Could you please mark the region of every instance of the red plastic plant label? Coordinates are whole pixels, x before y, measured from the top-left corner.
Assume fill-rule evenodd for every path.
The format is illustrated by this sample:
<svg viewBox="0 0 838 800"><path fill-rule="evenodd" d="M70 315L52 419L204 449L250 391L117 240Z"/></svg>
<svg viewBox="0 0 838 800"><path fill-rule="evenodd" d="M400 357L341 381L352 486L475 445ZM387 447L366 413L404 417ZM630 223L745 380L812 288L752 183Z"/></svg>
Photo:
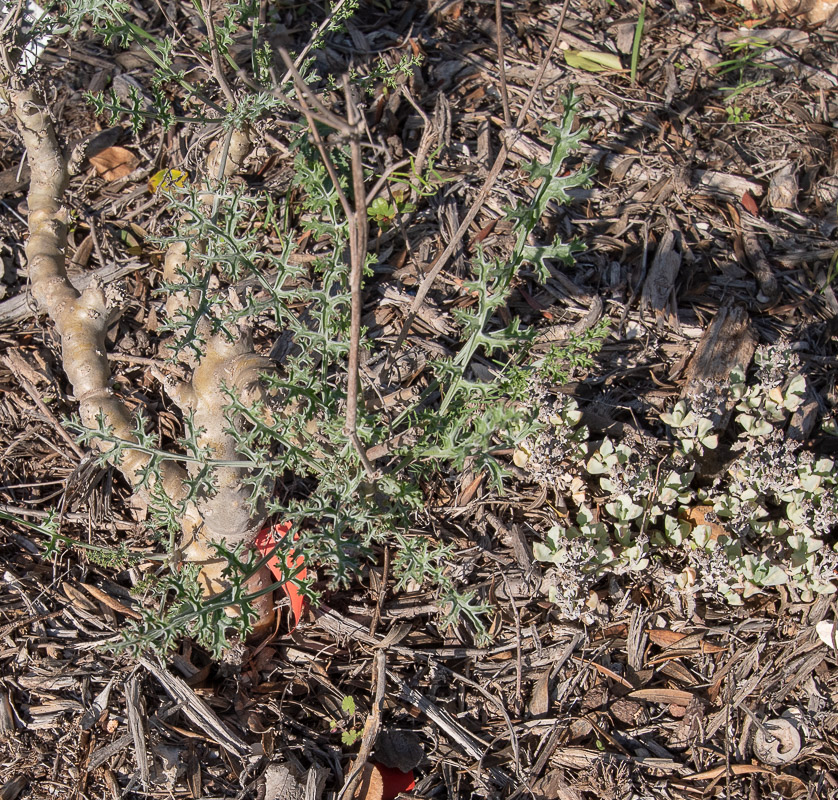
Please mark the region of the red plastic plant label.
<svg viewBox="0 0 838 800"><path fill-rule="evenodd" d="M379 763L375 763L375 767L381 773L383 784L382 800L392 800L400 794L409 792L415 788L415 779L412 770L406 773L394 768L389 768Z"/></svg>
<svg viewBox="0 0 838 800"><path fill-rule="evenodd" d="M254 541L254 546L263 557L271 553L277 545L291 530L291 523L277 524L272 528L264 528L258 535ZM291 624L288 631L293 631L301 619L305 604L305 599L301 594L297 585L292 581L285 581L281 587L289 599L291 608ZM289 548L286 555L286 565L290 568L299 568L294 577L300 579L306 579L306 570L303 556L294 557L294 548ZM266 564L278 581L283 581L285 576L278 553L274 553ZM294 534L293 539L298 538Z"/></svg>

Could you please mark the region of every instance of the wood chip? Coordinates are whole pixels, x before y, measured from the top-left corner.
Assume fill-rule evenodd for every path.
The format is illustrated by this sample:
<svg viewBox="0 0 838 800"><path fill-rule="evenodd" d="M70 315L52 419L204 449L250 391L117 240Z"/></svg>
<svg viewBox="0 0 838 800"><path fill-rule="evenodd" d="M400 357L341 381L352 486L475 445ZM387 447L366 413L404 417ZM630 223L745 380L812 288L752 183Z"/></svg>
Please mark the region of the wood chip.
<svg viewBox="0 0 838 800"><path fill-rule="evenodd" d="M756 278L759 289L756 299L761 303L768 303L776 301L779 295L779 284L772 268L759 242L757 235L752 231L745 231L742 237L742 243L750 266Z"/></svg>
<svg viewBox="0 0 838 800"><path fill-rule="evenodd" d="M91 755L89 763L90 769L96 769L104 764L111 758L126 749L132 741L132 734L126 733L113 742L94 751Z"/></svg>
<svg viewBox="0 0 838 800"><path fill-rule="evenodd" d="M144 724L145 714L140 691L140 683L136 675L132 675L126 686L125 696L130 733L133 741L136 761L139 770L142 786L147 790L150 780L146 742L146 733Z"/></svg>
<svg viewBox="0 0 838 800"><path fill-rule="evenodd" d="M305 786L288 764L269 764L264 773L264 800L305 800Z"/></svg>
<svg viewBox="0 0 838 800"><path fill-rule="evenodd" d="M0 741L7 739L16 733L16 726L15 715L11 703L9 693L5 688L0 687Z"/></svg>
<svg viewBox="0 0 838 800"><path fill-rule="evenodd" d="M629 693L629 697L640 700L668 705L672 704L684 706L688 705L695 695L688 691L678 689L656 688L639 689Z"/></svg>
<svg viewBox="0 0 838 800"><path fill-rule="evenodd" d="M359 782L351 796L356 800L382 800L384 788L384 784L382 774L375 765L369 763L364 765Z"/></svg>
<svg viewBox="0 0 838 800"><path fill-rule="evenodd" d="M550 679L552 672L552 668L547 668L541 675L535 683L533 687L528 709L530 714L535 717L546 715L549 711L550 700L549 693Z"/></svg>
<svg viewBox="0 0 838 800"><path fill-rule="evenodd" d="M110 694L114 684L113 677L93 701L90 707L85 712L80 722L80 726L83 731L89 730L100 718L108 706Z"/></svg>
<svg viewBox="0 0 838 800"><path fill-rule="evenodd" d="M173 675L160 664L147 657L141 657L137 660L159 681L171 698L182 704L183 713L203 732L234 756L243 757L251 753L251 747L228 729L213 710L181 679Z"/></svg>
<svg viewBox="0 0 838 800"><path fill-rule="evenodd" d="M794 163L790 163L774 173L770 181L768 195L769 203L774 210L783 209L792 209L796 206L797 196L799 192L799 183Z"/></svg>
<svg viewBox="0 0 838 800"><path fill-rule="evenodd" d="M592 751L582 748L569 747L557 749L550 760L558 766L574 770L583 770L601 763L610 764L629 763L670 773L675 772L679 773L685 770L685 766L672 759L649 757L651 758L638 758L610 752L605 753Z"/></svg>
<svg viewBox="0 0 838 800"><path fill-rule="evenodd" d="M751 327L749 315L744 307L722 306L708 327L687 367L684 386L681 393L681 398L691 398L707 392L708 387L717 386L727 381L732 370L737 367L747 370L756 347L756 337ZM719 399L716 411L712 416L715 426L721 430L726 428L733 409L734 402Z"/></svg>
<svg viewBox="0 0 838 800"><path fill-rule="evenodd" d="M681 254L676 249L676 233L671 230L665 233L658 247L642 289L641 302L643 308L654 312L658 330L662 330L665 323L677 323L677 318L672 315L675 281L679 273L681 262Z"/></svg>
<svg viewBox="0 0 838 800"><path fill-rule="evenodd" d="M718 198L739 201L746 191L755 197L761 197L763 193L763 187L758 183L736 175L706 170L696 170L692 173L694 184L694 188L700 191L706 192Z"/></svg>
<svg viewBox="0 0 838 800"><path fill-rule="evenodd" d="M129 274L140 269L145 269L148 265L135 261L127 264L109 264L99 268L95 271L69 276L70 282L80 292L90 286L97 278L104 284L112 283ZM26 291L0 303L0 323L9 323L18 322L39 313L33 299Z"/></svg>
<svg viewBox="0 0 838 800"><path fill-rule="evenodd" d="M16 800L29 783L29 779L21 774L5 782L0 788L0 800Z"/></svg>

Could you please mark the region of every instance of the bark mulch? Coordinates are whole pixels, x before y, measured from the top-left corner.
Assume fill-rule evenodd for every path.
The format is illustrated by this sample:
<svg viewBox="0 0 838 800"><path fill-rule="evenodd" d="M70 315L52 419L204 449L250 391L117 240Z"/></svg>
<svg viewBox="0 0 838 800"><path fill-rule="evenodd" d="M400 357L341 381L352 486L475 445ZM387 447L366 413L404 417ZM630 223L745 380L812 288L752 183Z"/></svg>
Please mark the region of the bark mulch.
<svg viewBox="0 0 838 800"><path fill-rule="evenodd" d="M186 640L169 657L116 655L106 646L137 613L140 567L98 562L95 550L67 549L48 559L37 526L59 507L65 533L87 544L148 552L156 547L123 480L75 444L56 417L74 412L52 330L32 310L23 258L27 175L14 123L0 118L0 256L0 509L37 527L0 520L0 798L340 798L365 732L373 762L414 775L414 798L838 798L836 654L816 636L815 624L838 617L832 597L805 604L782 587L761 593L736 610L709 602L683 604L664 590L653 572L604 577L594 586L585 620L570 619L540 591L543 575L530 547L556 520L555 497L519 471L501 497L468 471L428 489L429 503L415 530L452 543L461 584L493 604L491 645L478 648L468 628L439 629L435 594L418 585L395 593L384 552L354 587L331 594L292 631L232 648L220 663ZM577 372L568 387L599 431L642 430L695 376L690 360L714 320L729 317L763 343L786 339L796 351L821 409L835 409L838 305L834 292L838 190L838 35L826 28L806 31L779 16L754 28L741 9L728 3L649 0L634 82L628 72L639 5L625 0L571 3L538 92L489 196L431 293L410 340L417 359L444 354L451 308L466 306L467 252L479 240L493 253L509 245L504 210L530 190L518 166L550 149L542 124L561 115L561 99L573 87L591 135L575 163L596 166L594 183L547 221L545 233L581 238L588 250L541 286L524 275L509 310L557 339L603 315L613 332L593 366ZM562 16L562 3L502 3L506 116L493 3L415 2L365 3L344 31L331 34L321 66L340 72L352 53L421 53L425 59L399 91L371 99L372 129L395 158L436 147L446 191L370 243L384 266L366 288L365 323L376 337L395 336L415 288L471 207L499 154L504 130L520 110ZM41 59L54 88L57 127L71 144L92 136L88 156L119 143L138 155L138 168L126 177L108 181L90 167L72 181L67 202L76 214L68 254L79 280L123 281L127 297L109 340L115 373L132 405L152 410L165 437L179 429L148 369L158 359L153 288L160 255L143 246L143 236L166 225L164 202L147 191L147 177L162 167L195 162L203 131L148 125L136 135L98 122L81 95L112 83L126 86L151 71L141 52L114 53L96 40L55 40ZM283 198L290 165L281 130L269 128L259 173L248 177L259 190ZM619 52L624 71L592 73L567 65L567 49ZM307 40L311 8L276 34L291 47ZM172 2L166 13L188 26L192 4ZM709 353L710 366L731 340L727 328ZM134 5L153 22L160 15L153 3ZM355 796L378 797L368 779Z"/></svg>

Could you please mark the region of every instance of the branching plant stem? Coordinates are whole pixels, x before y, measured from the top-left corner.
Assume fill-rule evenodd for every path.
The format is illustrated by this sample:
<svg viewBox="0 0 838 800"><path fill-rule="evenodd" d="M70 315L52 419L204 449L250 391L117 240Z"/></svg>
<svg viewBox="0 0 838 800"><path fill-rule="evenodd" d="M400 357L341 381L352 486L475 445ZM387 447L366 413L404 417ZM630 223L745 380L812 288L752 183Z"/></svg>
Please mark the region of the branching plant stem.
<svg viewBox="0 0 838 800"><path fill-rule="evenodd" d="M368 245L368 221L366 191L364 181L360 139L363 128L363 121L349 81L344 76L344 91L348 114L345 120L327 110L309 90L286 51L282 51L281 55L295 83L300 99L300 107L306 118L313 141L332 182L348 221L350 260L349 284L351 299L350 338L347 371L347 388L345 433L349 436L369 478L375 477L375 471L357 434L357 412L358 402L363 269ZM350 203L340 185L339 177L315 124L315 117L308 105L307 101L318 107L322 119L329 119L328 124L349 139L354 204Z"/></svg>

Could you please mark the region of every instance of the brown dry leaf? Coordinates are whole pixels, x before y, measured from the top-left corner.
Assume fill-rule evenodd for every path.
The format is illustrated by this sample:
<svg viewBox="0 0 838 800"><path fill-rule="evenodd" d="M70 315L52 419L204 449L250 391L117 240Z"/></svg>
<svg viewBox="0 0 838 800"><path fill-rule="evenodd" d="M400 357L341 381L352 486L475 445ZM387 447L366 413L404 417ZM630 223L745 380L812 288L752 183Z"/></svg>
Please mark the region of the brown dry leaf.
<svg viewBox="0 0 838 800"><path fill-rule="evenodd" d="M112 146L89 158L90 162L94 167L99 175L107 182L115 181L130 174L139 164L138 158L130 151L125 148L117 146Z"/></svg>
<svg viewBox="0 0 838 800"><path fill-rule="evenodd" d="M582 796L579 791L568 784L561 770L552 770L543 777L534 782L531 789L534 800L582 800Z"/></svg>
<svg viewBox="0 0 838 800"><path fill-rule="evenodd" d="M650 689L639 689L629 693L629 696L635 699L664 704L671 705L687 706L695 696L690 692L678 689L654 688Z"/></svg>
<svg viewBox="0 0 838 800"><path fill-rule="evenodd" d="M94 614L98 613L99 609L80 591L66 581L61 584L62 590L67 598L77 607L89 613Z"/></svg>
<svg viewBox="0 0 838 800"><path fill-rule="evenodd" d="M141 619L141 615L132 609L127 607L97 587L92 585L84 584L80 586L95 598L114 611L135 619Z"/></svg>
<svg viewBox="0 0 838 800"><path fill-rule="evenodd" d="M711 539L716 542L720 536L726 536L730 538L725 528L713 520L715 519L715 513L713 507L708 505L699 505L686 510L681 515L683 519L690 523L692 527L696 527L700 525L707 525L711 530Z"/></svg>
<svg viewBox="0 0 838 800"><path fill-rule="evenodd" d="M354 800L382 800L383 794L383 779L380 771L373 765L368 763L364 766L360 780L353 794Z"/></svg>
<svg viewBox="0 0 838 800"><path fill-rule="evenodd" d="M481 470L477 475L465 488L458 499L458 506L466 506L473 498L486 475L485 471Z"/></svg>
<svg viewBox="0 0 838 800"><path fill-rule="evenodd" d="M759 216L759 209L752 195L747 191L743 193L741 200L743 206L748 212L754 216Z"/></svg>
<svg viewBox="0 0 838 800"><path fill-rule="evenodd" d="M632 684L627 680L612 670L605 667L593 661L580 658L574 658L579 662L592 666L596 671L605 676L610 678L619 684L630 689L634 688Z"/></svg>
<svg viewBox="0 0 838 800"><path fill-rule="evenodd" d="M463 10L463 3L458 1L453 3L445 4L437 13L443 18L447 17L453 21L459 20Z"/></svg>
<svg viewBox="0 0 838 800"><path fill-rule="evenodd" d="M658 672L675 681L677 685L688 686L695 686L698 682L692 674L675 659L665 660Z"/></svg>
<svg viewBox="0 0 838 800"><path fill-rule="evenodd" d="M702 633L687 634L666 629L647 629L645 631L653 643L665 648L670 647L678 643L682 643L682 647L688 647L704 653L715 653L724 652L725 648L720 647L700 640ZM691 509L684 515L690 522L690 515L697 509ZM684 640L690 637L690 641L684 642ZM702 522L697 524L711 524Z"/></svg>
<svg viewBox="0 0 838 800"><path fill-rule="evenodd" d="M773 786L775 791L779 793L782 797L794 800L807 794L807 785L798 777L788 774L781 774L768 777L768 780Z"/></svg>
<svg viewBox="0 0 838 800"><path fill-rule="evenodd" d="M627 624L623 623L618 623L603 629L600 634L599 634L593 638L596 640L611 638L624 638L627 636L628 628Z"/></svg>

